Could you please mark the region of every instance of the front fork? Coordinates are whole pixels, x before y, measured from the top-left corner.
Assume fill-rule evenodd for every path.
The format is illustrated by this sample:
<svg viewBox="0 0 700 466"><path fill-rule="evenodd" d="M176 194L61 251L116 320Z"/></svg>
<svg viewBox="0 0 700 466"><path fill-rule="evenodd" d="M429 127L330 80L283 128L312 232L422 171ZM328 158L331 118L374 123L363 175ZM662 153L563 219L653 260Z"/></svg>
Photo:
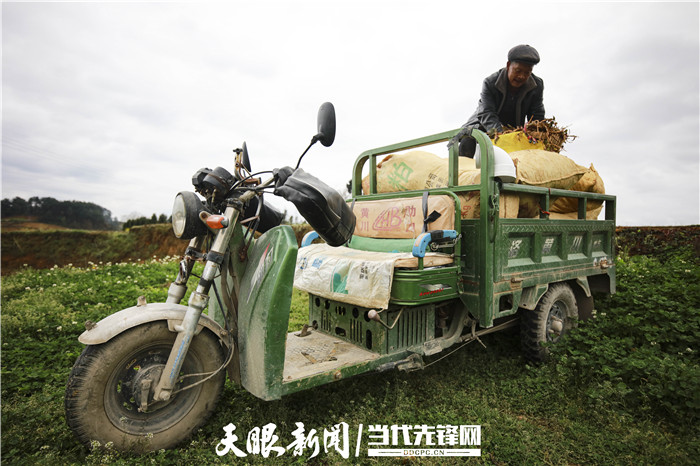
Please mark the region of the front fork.
<svg viewBox="0 0 700 466"><path fill-rule="evenodd" d="M210 249L207 254L207 260L197 288L191 295L188 304L188 308L181 324L175 327L177 336L166 365L163 370L159 381L154 390L154 400L168 400L176 384L184 360L198 324L199 319L209 300L209 290L223 260L231 238L240 212L234 206L227 206L224 215L229 221L229 225L218 232ZM202 237L192 239L180 267L177 279L169 287L167 302L178 304L183 298L187 288L186 284L195 261L191 254L196 254L201 250Z"/></svg>

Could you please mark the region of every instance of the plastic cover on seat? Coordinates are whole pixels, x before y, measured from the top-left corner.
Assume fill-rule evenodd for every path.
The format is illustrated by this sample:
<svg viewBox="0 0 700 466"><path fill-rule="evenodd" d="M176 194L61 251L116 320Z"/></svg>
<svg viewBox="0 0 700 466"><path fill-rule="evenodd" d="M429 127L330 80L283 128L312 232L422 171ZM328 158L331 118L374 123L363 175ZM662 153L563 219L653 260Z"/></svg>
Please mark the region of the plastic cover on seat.
<svg viewBox="0 0 700 466"><path fill-rule="evenodd" d="M313 244L299 249L293 285L300 290L327 298L369 308L386 309L389 305L394 268L399 267L415 268L419 260L410 253L373 252L352 249L345 247L334 248L324 244ZM453 264L452 255L429 252L423 260L426 267Z"/></svg>

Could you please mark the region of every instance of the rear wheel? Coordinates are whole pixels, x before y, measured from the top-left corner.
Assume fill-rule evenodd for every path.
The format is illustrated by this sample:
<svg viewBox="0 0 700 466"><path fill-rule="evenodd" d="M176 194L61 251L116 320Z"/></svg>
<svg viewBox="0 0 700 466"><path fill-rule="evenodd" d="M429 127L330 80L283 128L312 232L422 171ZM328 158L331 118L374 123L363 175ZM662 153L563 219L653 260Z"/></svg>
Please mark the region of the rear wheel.
<svg viewBox="0 0 700 466"><path fill-rule="evenodd" d="M66 418L69 426L81 441L87 445L96 440L103 445L111 441L118 450L148 451L172 447L188 437L207 420L213 411L223 388L226 374L223 370L201 384L194 385L206 377L201 375L183 378L175 387L173 396L167 401L153 402L153 392L174 343L176 334L168 330L167 322L159 321L145 324L129 330L100 345L86 347L76 362L69 377L65 398ZM224 350L218 339L209 330L202 330L192 341L181 370L181 375L209 373L218 370L224 361ZM183 391L178 391L191 385L195 386ZM144 396L147 406L144 411Z"/></svg>
<svg viewBox="0 0 700 466"><path fill-rule="evenodd" d="M543 362L548 357L549 349L541 345L546 342L556 343L572 328L577 327L578 311L575 296L569 285L563 283L551 284L549 289L542 297L534 311L525 310L521 317L521 344L525 358L533 362Z"/></svg>

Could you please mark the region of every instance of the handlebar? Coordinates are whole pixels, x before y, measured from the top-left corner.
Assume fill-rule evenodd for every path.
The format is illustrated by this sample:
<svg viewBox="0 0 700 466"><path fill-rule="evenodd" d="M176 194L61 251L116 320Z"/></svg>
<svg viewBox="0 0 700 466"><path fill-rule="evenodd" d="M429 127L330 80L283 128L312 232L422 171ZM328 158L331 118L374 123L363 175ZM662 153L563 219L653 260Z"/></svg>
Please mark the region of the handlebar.
<svg viewBox="0 0 700 466"><path fill-rule="evenodd" d="M245 192L239 199L243 202L247 202L253 198L257 194L257 190L267 187L274 183L275 179L276 178L272 177L258 185L255 189L251 189Z"/></svg>

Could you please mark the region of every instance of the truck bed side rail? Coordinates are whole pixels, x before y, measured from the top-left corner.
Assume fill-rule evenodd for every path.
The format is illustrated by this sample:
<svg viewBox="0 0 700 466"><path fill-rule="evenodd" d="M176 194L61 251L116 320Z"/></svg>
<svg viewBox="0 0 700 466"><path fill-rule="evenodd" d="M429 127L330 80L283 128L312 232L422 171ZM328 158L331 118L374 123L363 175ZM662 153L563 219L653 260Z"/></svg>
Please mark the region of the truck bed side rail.
<svg viewBox="0 0 700 466"><path fill-rule="evenodd" d="M543 219L549 218L551 198L556 197L565 197L578 199L578 220L585 220L589 200L600 201L604 202L605 206L605 220L610 220L614 221L616 217L616 196L611 195L549 188L510 183L506 183L501 186L501 192L524 193L538 195L540 196L540 218Z"/></svg>

